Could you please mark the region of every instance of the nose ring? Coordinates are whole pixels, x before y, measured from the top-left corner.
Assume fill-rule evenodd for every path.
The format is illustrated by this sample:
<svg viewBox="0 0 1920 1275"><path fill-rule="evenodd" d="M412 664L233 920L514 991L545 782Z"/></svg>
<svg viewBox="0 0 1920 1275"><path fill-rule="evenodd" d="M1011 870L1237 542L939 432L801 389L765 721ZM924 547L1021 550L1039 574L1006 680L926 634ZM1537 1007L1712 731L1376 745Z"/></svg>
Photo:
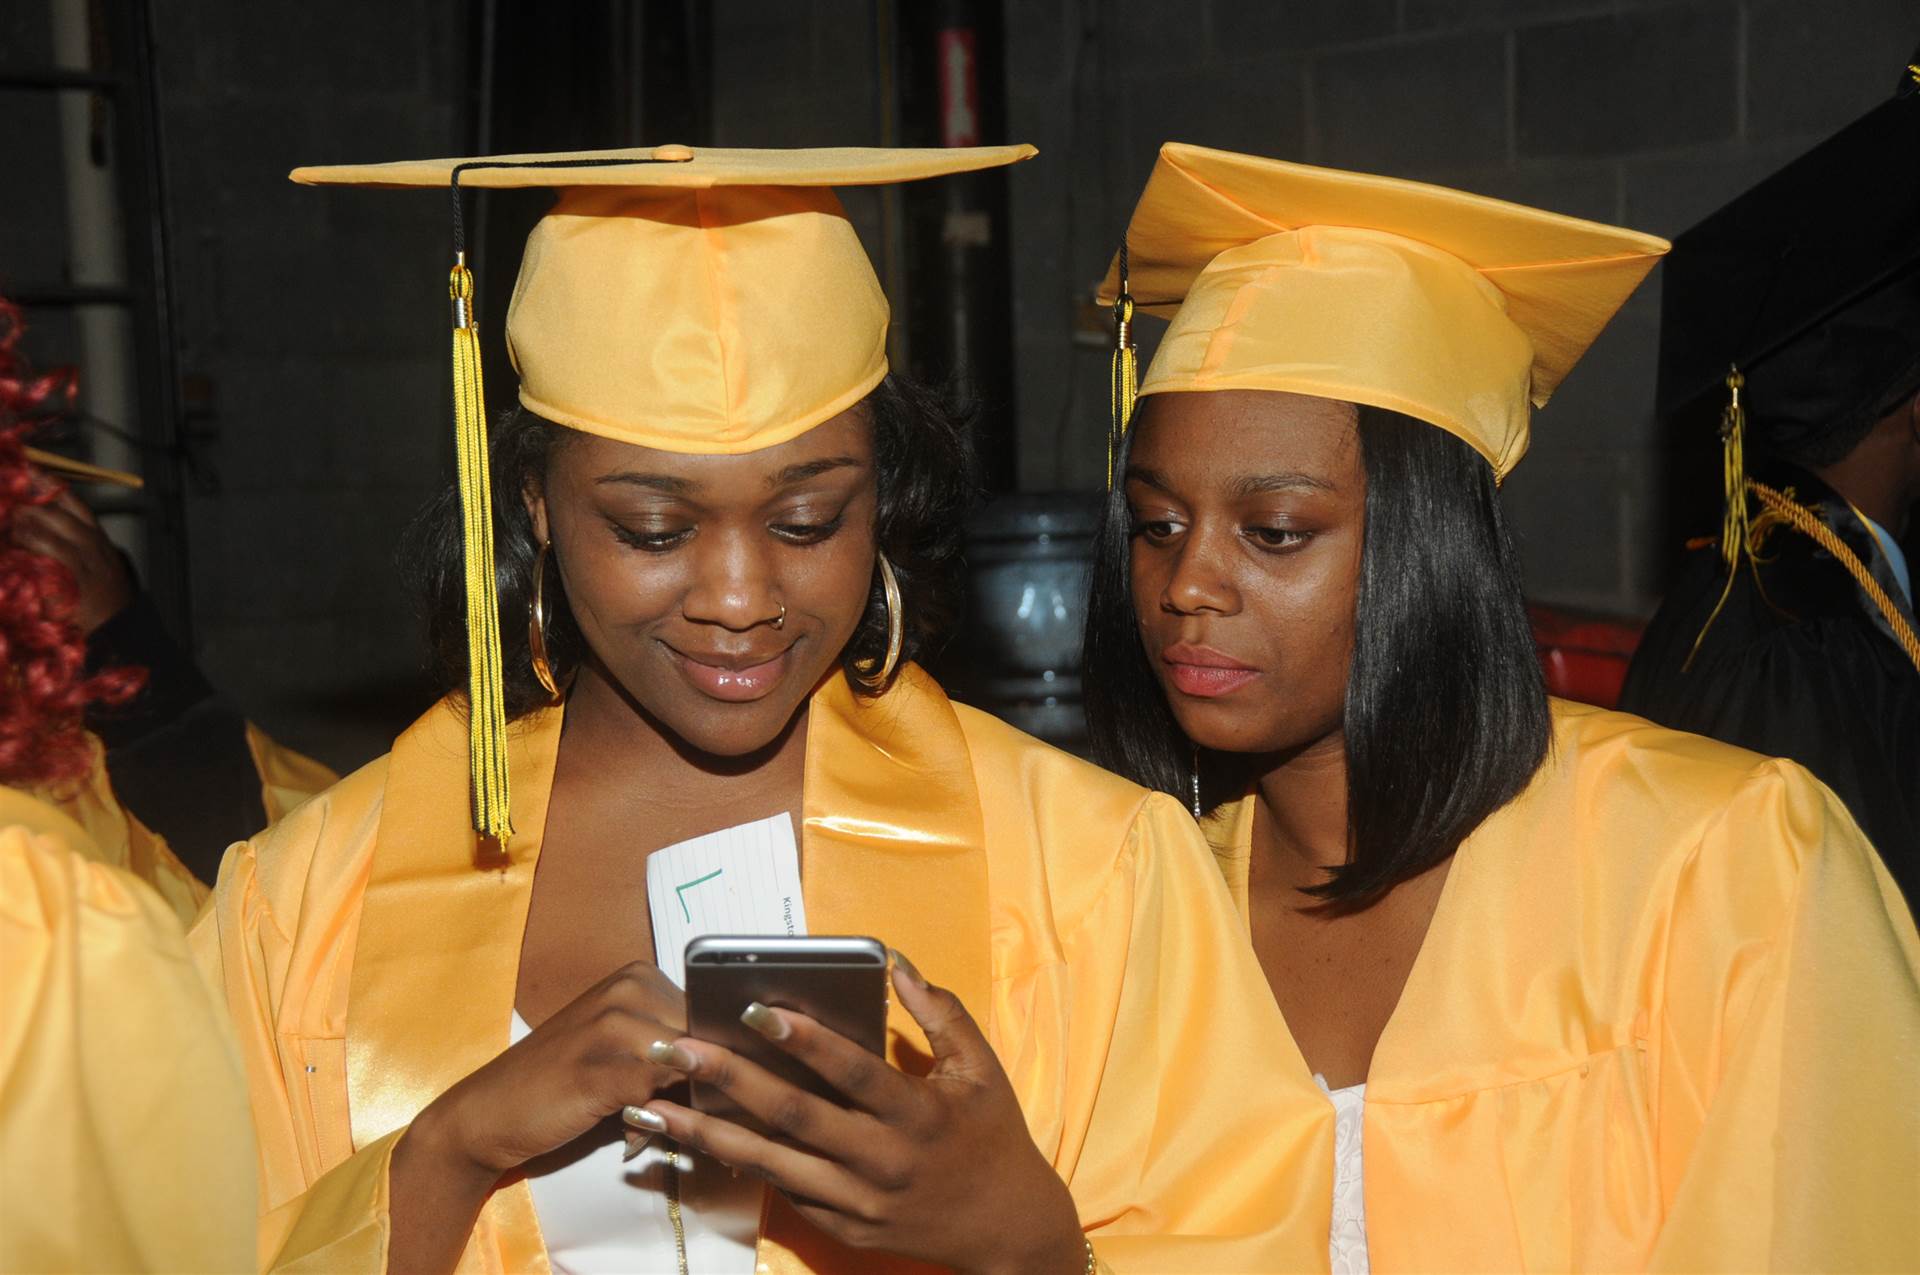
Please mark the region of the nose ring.
<svg viewBox="0 0 1920 1275"><path fill-rule="evenodd" d="M779 614L771 623L772 627L778 630L783 629L787 615L788 607L784 604L780 604Z"/></svg>

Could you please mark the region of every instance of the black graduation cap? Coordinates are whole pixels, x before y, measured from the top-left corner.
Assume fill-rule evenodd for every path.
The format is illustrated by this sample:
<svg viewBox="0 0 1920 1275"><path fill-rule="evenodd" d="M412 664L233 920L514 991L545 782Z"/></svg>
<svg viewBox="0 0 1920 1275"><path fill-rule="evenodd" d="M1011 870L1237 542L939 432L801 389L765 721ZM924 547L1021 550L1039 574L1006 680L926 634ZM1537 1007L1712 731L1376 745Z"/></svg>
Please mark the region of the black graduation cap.
<svg viewBox="0 0 1920 1275"><path fill-rule="evenodd" d="M1787 454L1829 432L1856 426L1896 391L1920 382L1920 90L1920 72L1908 67L1898 94L1681 235L1664 265L1658 404L1662 418L1690 423L1703 405L1724 406L1728 368L1737 365L1746 378L1747 430L1755 446Z"/></svg>

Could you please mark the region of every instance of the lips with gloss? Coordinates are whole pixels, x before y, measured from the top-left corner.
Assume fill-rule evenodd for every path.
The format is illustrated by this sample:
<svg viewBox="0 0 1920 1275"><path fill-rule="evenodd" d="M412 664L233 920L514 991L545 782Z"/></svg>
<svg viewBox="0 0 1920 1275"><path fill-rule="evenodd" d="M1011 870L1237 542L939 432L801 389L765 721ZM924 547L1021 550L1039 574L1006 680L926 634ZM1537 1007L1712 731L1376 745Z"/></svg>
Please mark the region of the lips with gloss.
<svg viewBox="0 0 1920 1275"><path fill-rule="evenodd" d="M1170 685L1181 694L1199 698L1217 698L1234 692L1261 676L1261 671L1209 647L1180 643L1162 650L1161 657Z"/></svg>
<svg viewBox="0 0 1920 1275"><path fill-rule="evenodd" d="M712 698L728 702L749 702L768 695L781 681L787 671L791 647L768 659L751 663L716 654L695 655L669 647L684 675L698 690Z"/></svg>

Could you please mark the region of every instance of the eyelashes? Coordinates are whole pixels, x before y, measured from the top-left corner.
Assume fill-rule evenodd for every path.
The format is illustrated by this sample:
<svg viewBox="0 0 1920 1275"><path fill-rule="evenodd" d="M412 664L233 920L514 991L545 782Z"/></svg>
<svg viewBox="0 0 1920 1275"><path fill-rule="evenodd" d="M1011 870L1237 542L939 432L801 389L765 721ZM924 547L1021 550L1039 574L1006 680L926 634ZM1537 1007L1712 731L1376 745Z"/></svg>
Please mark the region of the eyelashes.
<svg viewBox="0 0 1920 1275"><path fill-rule="evenodd" d="M643 552L654 553L670 552L691 540L696 528L689 527L670 530L638 530L609 519L609 524L616 539L623 545ZM768 529L779 540L795 546L809 546L824 543L844 528L845 516L842 512L825 521L808 523L795 522L769 524Z"/></svg>
<svg viewBox="0 0 1920 1275"><path fill-rule="evenodd" d="M1269 552L1286 552L1302 547L1314 538L1315 533L1294 528L1250 525L1239 529L1242 537L1259 549ZM1135 517L1129 522L1129 537L1145 540L1150 545L1165 545L1185 529L1183 525L1168 519L1141 518Z"/></svg>
<svg viewBox="0 0 1920 1275"><path fill-rule="evenodd" d="M842 529L845 519L843 512L823 522L809 523L774 524L770 529L779 537L797 545L807 545L818 544L830 539Z"/></svg>
<svg viewBox="0 0 1920 1275"><path fill-rule="evenodd" d="M691 528L667 532L636 531L613 522L612 527L614 535L621 543L631 548L653 553L667 552L690 538L692 534Z"/></svg>

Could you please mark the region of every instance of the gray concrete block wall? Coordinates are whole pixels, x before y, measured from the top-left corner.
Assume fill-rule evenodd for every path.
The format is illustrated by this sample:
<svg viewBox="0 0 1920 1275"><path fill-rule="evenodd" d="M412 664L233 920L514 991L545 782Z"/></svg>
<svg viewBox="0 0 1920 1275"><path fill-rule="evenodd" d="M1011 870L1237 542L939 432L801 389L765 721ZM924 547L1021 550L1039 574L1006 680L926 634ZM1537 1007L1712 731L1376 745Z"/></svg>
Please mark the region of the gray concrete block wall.
<svg viewBox="0 0 1920 1275"><path fill-rule="evenodd" d="M1070 324L1103 269L1161 141L1180 140L1427 180L1671 236L1884 98L1920 34L1916 0L1192 0L1164 4L1037 0L1007 5L1012 133L1040 144L1044 156L1013 184L1022 485L1034 489L1097 484L1104 460L1106 351L1094 340L1072 341ZM1657 277L1634 298L1537 420L1532 452L1507 483L1506 497L1522 546L1530 591L1543 600L1623 614L1646 614L1668 545L1657 543L1661 440L1651 413L1660 285Z"/></svg>
<svg viewBox="0 0 1920 1275"><path fill-rule="evenodd" d="M366 760L422 706L422 641L394 554L401 528L451 473L445 293L449 235L444 195L299 188L285 179L292 165L458 153L464 31L458 0L352 0L321 6L229 2L171 6L155 28L172 225L180 372L209 386L212 434L198 454L219 487L195 494L188 508L198 652L214 679L283 739L344 767Z"/></svg>
<svg viewBox="0 0 1920 1275"><path fill-rule="evenodd" d="M1044 154L1010 174L1022 486L1096 486L1102 473L1107 357L1098 332L1079 332L1085 305L1161 141L1175 138L1330 165L1374 168L1672 234L1881 98L1920 31L1916 0L1006 0L1010 132ZM168 6L158 36L182 371L211 385L214 435L203 451L221 490L195 497L191 512L200 652L215 676L283 737L342 764L378 749L416 702L419 635L393 561L398 529L450 473L443 303L447 245L444 202L438 195L295 189L283 177L292 163L457 153L466 80L465 7L456 0L352 0L305 6L204 0ZM1639 296L1541 417L1533 453L1507 487L1535 594L1620 612L1646 609L1660 547L1651 542L1657 457L1650 402L1658 297ZM873 0L712 0L716 141L730 146L878 143ZM872 250L880 250L878 197L855 191L845 202Z"/></svg>

